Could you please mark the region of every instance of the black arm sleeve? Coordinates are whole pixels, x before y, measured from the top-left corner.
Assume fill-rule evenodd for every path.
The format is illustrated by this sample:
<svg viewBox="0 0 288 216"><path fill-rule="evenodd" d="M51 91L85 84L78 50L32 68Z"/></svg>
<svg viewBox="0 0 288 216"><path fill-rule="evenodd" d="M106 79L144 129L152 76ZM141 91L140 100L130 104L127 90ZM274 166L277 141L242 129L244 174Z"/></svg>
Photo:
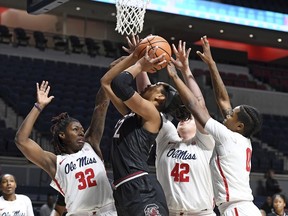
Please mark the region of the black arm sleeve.
<svg viewBox="0 0 288 216"><path fill-rule="evenodd" d="M125 101L132 97L135 91L132 86L133 80L134 80L132 74L126 71L122 72L112 80L111 84L111 88L116 96L122 100L123 101Z"/></svg>

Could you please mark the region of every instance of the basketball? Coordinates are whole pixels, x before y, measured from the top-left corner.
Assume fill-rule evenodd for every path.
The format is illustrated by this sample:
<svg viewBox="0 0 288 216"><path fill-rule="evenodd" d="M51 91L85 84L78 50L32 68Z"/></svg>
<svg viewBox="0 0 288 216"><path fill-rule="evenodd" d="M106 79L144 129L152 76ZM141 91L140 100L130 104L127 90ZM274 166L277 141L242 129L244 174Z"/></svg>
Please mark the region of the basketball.
<svg viewBox="0 0 288 216"><path fill-rule="evenodd" d="M137 56L139 60L141 58L145 55L147 46L150 46L149 53L153 51L153 49L157 46L158 48L155 54L156 56L157 57L164 53L166 53L165 58L167 62L155 68L151 71L147 71L149 72L153 72L157 71L166 67L170 60L171 56L171 47L169 43L162 37L155 35L149 35L149 36L140 41L140 42L137 47L136 47L134 52Z"/></svg>

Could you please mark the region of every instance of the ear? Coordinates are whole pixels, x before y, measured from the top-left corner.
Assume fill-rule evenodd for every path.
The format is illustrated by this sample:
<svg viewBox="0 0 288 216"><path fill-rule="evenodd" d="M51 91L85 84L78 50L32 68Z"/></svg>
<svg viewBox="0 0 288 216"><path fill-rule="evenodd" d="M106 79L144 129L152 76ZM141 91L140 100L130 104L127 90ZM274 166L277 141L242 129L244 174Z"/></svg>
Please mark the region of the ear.
<svg viewBox="0 0 288 216"><path fill-rule="evenodd" d="M240 122L238 122L237 127L237 131L241 132L239 131L243 132L244 131L244 127L245 127L244 123Z"/></svg>
<svg viewBox="0 0 288 216"><path fill-rule="evenodd" d="M65 137L65 133L64 132L61 132L57 135L62 139L66 138Z"/></svg>
<svg viewBox="0 0 288 216"><path fill-rule="evenodd" d="M156 95L155 100L156 102L157 100L158 104L163 104L165 100L165 95L164 95L161 93L160 93Z"/></svg>

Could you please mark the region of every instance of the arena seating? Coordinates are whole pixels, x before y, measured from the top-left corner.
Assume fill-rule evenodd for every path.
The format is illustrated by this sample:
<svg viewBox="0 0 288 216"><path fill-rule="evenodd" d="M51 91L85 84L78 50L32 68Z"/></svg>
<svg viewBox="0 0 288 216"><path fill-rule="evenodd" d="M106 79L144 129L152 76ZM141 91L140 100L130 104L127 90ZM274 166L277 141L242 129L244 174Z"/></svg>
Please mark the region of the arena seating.
<svg viewBox="0 0 288 216"><path fill-rule="evenodd" d="M230 86L238 87L242 88L246 88L263 90L267 90L267 87L261 82L257 82L257 80L253 77L248 77L248 75L244 74L236 74L232 72L222 72L220 71L221 76L225 85ZM196 67L193 71L194 76L196 77L204 75L206 79L206 85L212 86L211 79L209 73L209 71L197 68Z"/></svg>
<svg viewBox="0 0 288 216"><path fill-rule="evenodd" d="M267 65L259 64L251 64L250 67L251 74L255 77L264 82L268 84L273 88L278 91L284 92L288 92L288 72L287 68L277 66L273 66L267 67Z"/></svg>
<svg viewBox="0 0 288 216"><path fill-rule="evenodd" d="M4 66L5 70L0 70L1 77L6 77L0 80L0 97L18 114L23 117L27 115L35 102L35 83L44 80L48 80L51 85L51 94L56 97L50 105L43 111L35 125L35 127L41 135L49 139L51 138L49 130L51 125L50 121L52 117L66 111L72 116L80 120L86 130L89 125L91 117L93 111L96 94L100 86L99 80L107 69L94 66L78 65L73 63L59 62L37 59L22 58L13 56L0 55L0 61ZM119 117L118 112L114 111L115 108L111 105L109 108L107 116L112 116L106 122L106 127L104 135L103 144L104 150L108 151L107 145L111 145L104 142L111 142L112 133L112 129ZM7 152L10 156L22 156L21 152L17 149L14 143L15 130L6 129L7 136L5 135L6 140L0 140L1 148L5 148ZM108 158L110 153L104 153ZM30 62L30 64L24 64L24 62ZM6 142L3 146L3 142Z"/></svg>

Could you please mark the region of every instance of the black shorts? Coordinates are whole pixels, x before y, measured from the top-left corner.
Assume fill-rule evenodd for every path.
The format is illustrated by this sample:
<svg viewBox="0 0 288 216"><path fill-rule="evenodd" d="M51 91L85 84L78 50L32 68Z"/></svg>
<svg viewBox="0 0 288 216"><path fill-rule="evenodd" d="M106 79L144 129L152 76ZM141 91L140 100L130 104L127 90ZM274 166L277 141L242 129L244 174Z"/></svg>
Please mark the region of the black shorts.
<svg viewBox="0 0 288 216"><path fill-rule="evenodd" d="M113 193L114 198L118 216L161 216L168 216L169 213L164 192L160 184L156 178L156 176L148 175L142 176L129 181L119 186Z"/></svg>

